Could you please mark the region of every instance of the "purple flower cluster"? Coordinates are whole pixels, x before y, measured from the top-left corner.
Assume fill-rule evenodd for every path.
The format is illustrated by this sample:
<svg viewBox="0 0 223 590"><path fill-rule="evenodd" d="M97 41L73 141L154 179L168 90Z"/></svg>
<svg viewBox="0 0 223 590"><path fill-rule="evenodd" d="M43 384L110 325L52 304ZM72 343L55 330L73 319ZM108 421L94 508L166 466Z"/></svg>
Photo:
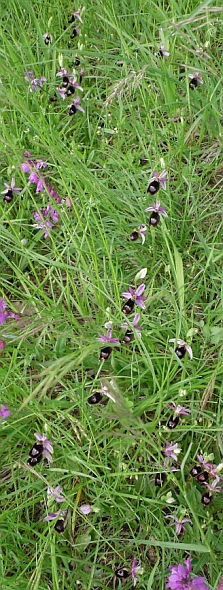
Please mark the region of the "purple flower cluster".
<svg viewBox="0 0 223 590"><path fill-rule="evenodd" d="M6 299L5 298L1 298L3 299L0 299L0 326L4 324L8 318L13 318L11 319L19 320L19 316L13 312L9 312L7 309L8 305L7 307Z"/></svg>
<svg viewBox="0 0 223 590"><path fill-rule="evenodd" d="M35 164L34 161L30 159L30 154L27 150L24 155L29 159L20 165L19 170L22 170L25 174L29 174L28 182L31 184L36 184L36 193L38 193L44 190L45 186L44 185L44 178L40 175L39 170L40 170L47 167L47 163L42 160L38 160Z"/></svg>
<svg viewBox="0 0 223 590"><path fill-rule="evenodd" d="M43 230L44 232L44 237L45 239L49 237L53 226L52 222L57 223L58 223L59 215L57 211L56 211L48 204L46 208L46 209L41 208L39 213L34 211L33 216L35 220L35 224L33 226L34 228Z"/></svg>
<svg viewBox="0 0 223 590"><path fill-rule="evenodd" d="M29 154L28 150L25 154L27 160L20 165L19 169L22 170L25 174L29 174L28 180L29 184L36 184L36 193L39 193L45 190L55 202L59 205L62 203L62 199L58 194L52 187L41 171L47 167L47 163L43 160L39 160L35 163L31 158L30 152ZM52 223L58 223L59 218L59 214L49 203L46 208L41 208L39 212L34 212L33 215L35 222L34 227L37 229L42 229L44 232L44 239L48 238L50 234L53 227Z"/></svg>
<svg viewBox="0 0 223 590"><path fill-rule="evenodd" d="M38 92L39 89L42 88L43 84L46 82L46 78L45 77L41 77L40 79L35 78L33 71L29 70L28 72L24 72L24 78L27 83L28 85L29 83L29 90L32 94L33 91Z"/></svg>

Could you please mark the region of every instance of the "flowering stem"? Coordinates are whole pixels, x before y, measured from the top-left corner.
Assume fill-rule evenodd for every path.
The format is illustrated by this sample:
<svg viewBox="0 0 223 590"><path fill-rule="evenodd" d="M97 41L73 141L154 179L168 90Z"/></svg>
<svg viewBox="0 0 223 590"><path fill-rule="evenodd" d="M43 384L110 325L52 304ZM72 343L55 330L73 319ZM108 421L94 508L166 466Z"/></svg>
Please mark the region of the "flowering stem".
<svg viewBox="0 0 223 590"><path fill-rule="evenodd" d="M100 374L102 368L104 364L104 360L102 360L99 367L94 379L94 383L97 380ZM93 384L91 390L90 388L90 393L91 393L94 387L94 386ZM106 347L106 344L105 345Z"/></svg>
<svg viewBox="0 0 223 590"><path fill-rule="evenodd" d="M74 507L71 523L71 530L73 536L74 534L75 527L76 515L77 509L80 499L83 487L81 486L77 492L77 494ZM73 482L73 486L74 488L74 484Z"/></svg>
<svg viewBox="0 0 223 590"><path fill-rule="evenodd" d="M153 261L155 261L156 248L155 247L155 239L156 229L152 227L150 227L151 236L152 240L152 251Z"/></svg>

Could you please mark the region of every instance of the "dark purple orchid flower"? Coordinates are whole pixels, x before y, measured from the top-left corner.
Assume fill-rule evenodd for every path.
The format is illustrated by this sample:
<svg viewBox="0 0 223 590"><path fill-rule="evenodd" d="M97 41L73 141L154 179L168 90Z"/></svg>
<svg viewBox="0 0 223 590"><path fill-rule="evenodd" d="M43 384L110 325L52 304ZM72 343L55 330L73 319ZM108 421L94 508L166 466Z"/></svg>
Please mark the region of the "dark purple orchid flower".
<svg viewBox="0 0 223 590"><path fill-rule="evenodd" d="M21 192L22 188L16 188L15 185L15 178L12 178L11 183L10 185L6 183L4 183L4 185L6 188L6 190L2 191L1 194L4 195L4 201L8 202L12 202L11 201L13 197L13 194L17 194Z"/></svg>
<svg viewBox="0 0 223 590"><path fill-rule="evenodd" d="M147 190L147 192L151 194L152 195L156 194L160 188L160 187L164 189L162 190L166 190L167 176L167 171L163 171L159 176L157 172L154 172L154 174L152 178L149 182L149 186Z"/></svg>
<svg viewBox="0 0 223 590"><path fill-rule="evenodd" d="M175 351L176 354L180 360L185 357L186 352L188 352L191 361L193 357L193 355L192 348L184 341L180 339L172 338L174 339L169 339L169 342L174 344L177 345Z"/></svg>
<svg viewBox="0 0 223 590"><path fill-rule="evenodd" d="M147 229L147 226L146 226L142 224L141 223L137 230L134 230L131 234L129 239L134 242L135 241L137 241L141 236L142 242L142 246L145 242L146 233Z"/></svg>
<svg viewBox="0 0 223 590"><path fill-rule="evenodd" d="M203 85L204 83L202 76L200 73L192 73L188 75L189 80L190 78L189 86L191 90L194 90L198 85L199 84Z"/></svg>
<svg viewBox="0 0 223 590"><path fill-rule="evenodd" d="M47 33L43 34L43 39L45 44L48 45L52 43L53 39L52 35L48 34L50 33Z"/></svg>
<svg viewBox="0 0 223 590"><path fill-rule="evenodd" d="M217 466L214 464L208 463L201 455L197 455L198 460L199 462L208 473L210 477L217 481L217 484L220 480L220 479L217 473Z"/></svg>
<svg viewBox="0 0 223 590"><path fill-rule="evenodd" d="M83 24L83 21L80 15L80 11L75 11L71 13L71 17L69 21L70 22L74 22L75 18L76 19L82 24Z"/></svg>
<svg viewBox="0 0 223 590"><path fill-rule="evenodd" d="M53 447L51 442L47 439L46 435L41 435L38 433L34 433L34 435L38 442L44 443L42 445L42 455L50 462L54 461L53 460L52 455L54 451L53 452Z"/></svg>
<svg viewBox="0 0 223 590"><path fill-rule="evenodd" d="M146 299L146 297L142 297L142 293L144 292L145 288L145 284L141 284L135 291L130 287L128 292L122 292L121 296L127 300L132 299L136 305L142 309L145 309L146 307L144 303L144 302Z"/></svg>
<svg viewBox="0 0 223 590"><path fill-rule="evenodd" d="M78 111L85 113L85 112L82 106L81 108L80 102L80 98L78 96L76 99L72 100L72 102L69 106L69 115L73 115L74 114Z"/></svg>
<svg viewBox="0 0 223 590"><path fill-rule="evenodd" d="M130 328L134 328L136 330L137 334L138 337L141 338L141 334L142 326L139 325L140 318L140 314L138 313L137 313L134 318L132 322L133 323L126 323L121 325L121 328L125 329L128 331L132 329Z"/></svg>

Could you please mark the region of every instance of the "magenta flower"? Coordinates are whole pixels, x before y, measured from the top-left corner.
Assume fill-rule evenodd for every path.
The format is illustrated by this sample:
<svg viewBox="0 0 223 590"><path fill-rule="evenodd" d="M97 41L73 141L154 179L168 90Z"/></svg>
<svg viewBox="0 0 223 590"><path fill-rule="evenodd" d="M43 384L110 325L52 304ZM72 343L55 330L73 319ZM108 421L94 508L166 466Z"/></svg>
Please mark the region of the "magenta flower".
<svg viewBox="0 0 223 590"><path fill-rule="evenodd" d="M40 442L43 443L43 447L42 454L49 462L52 462L53 458L52 457L53 451L54 453L52 443L47 439L46 435L43 435L43 436L38 433L34 433L35 438Z"/></svg>
<svg viewBox="0 0 223 590"><path fill-rule="evenodd" d="M9 316L9 312L7 310L6 312L7 306L7 304L5 298L1 298L3 299L0 299L0 325L4 325L5 322Z"/></svg>
<svg viewBox="0 0 223 590"><path fill-rule="evenodd" d="M36 184L36 193L38 193L44 190L44 186L43 182L36 173L36 172L33 171L30 175L29 178L29 183L32 184Z"/></svg>
<svg viewBox="0 0 223 590"><path fill-rule="evenodd" d="M166 518L171 518L175 521L169 525L171 526L175 526L176 528L176 534L179 535L183 530L185 533L186 529L184 526L184 523L187 522L188 522L192 523L191 519L187 518L178 519L177 516L171 515L166 516Z"/></svg>
<svg viewBox="0 0 223 590"><path fill-rule="evenodd" d="M62 487L57 486L54 491L53 489L49 487L47 490L47 494L51 497L55 499L55 501L59 503L64 502L64 496L61 495L63 490L62 491Z"/></svg>
<svg viewBox="0 0 223 590"><path fill-rule="evenodd" d="M177 566L169 566L171 573L168 579L168 583L166 584L166 588L170 588L170 590L209 590L204 577L196 577L191 580L191 570L192 572L191 563L191 559L189 558L185 560L185 567L181 564Z"/></svg>
<svg viewBox="0 0 223 590"><path fill-rule="evenodd" d="M129 299L133 300L135 305L136 305L142 309L145 309L146 307L144 303L144 302L146 299L146 297L142 297L142 293L144 292L145 288L145 284L141 284L136 290L134 293L134 290L130 287L129 286L129 290L130 291L121 293L121 296L126 299L129 300Z"/></svg>
<svg viewBox="0 0 223 590"><path fill-rule="evenodd" d="M138 580L137 579L136 575L139 570L140 570L141 566L139 561L137 565L137 560L138 559L134 558L131 565L131 575L133 579L133 586L135 587Z"/></svg>
<svg viewBox="0 0 223 590"><path fill-rule="evenodd" d="M172 444L168 444L170 443L166 442L166 446L164 450L165 457L165 464L168 465L171 457L176 462L178 461L178 457L176 456L180 453L181 449L178 447L178 443Z"/></svg>
<svg viewBox="0 0 223 590"><path fill-rule="evenodd" d="M4 351L6 345L4 340L0 340L0 351Z"/></svg>
<svg viewBox="0 0 223 590"><path fill-rule="evenodd" d="M41 175L36 173L41 169L47 167L47 163L41 160L38 160L36 164L30 159L29 158L26 162L22 163L22 165L18 168L21 169L25 174L29 172L29 178L28 180L30 184L36 184L37 187L36 190L37 193L42 191L45 187L45 181L44 177L41 177ZM25 152L26 156L30 157L30 153L29 152Z"/></svg>
<svg viewBox="0 0 223 590"><path fill-rule="evenodd" d="M60 510L62 511L58 511L54 513L49 514L42 520L45 521L51 521L61 517L64 517L66 515L67 511L68 510Z"/></svg>
<svg viewBox="0 0 223 590"><path fill-rule="evenodd" d="M42 160L37 160L36 165L30 158L30 154L27 150L25 153L25 155L28 159L18 167L19 171L20 169L25 173L30 173L34 170L38 170L42 168L46 168L47 167L47 163Z"/></svg>
<svg viewBox="0 0 223 590"><path fill-rule="evenodd" d="M87 515L91 513L91 508L89 504L85 504L87 505L81 505L79 508L80 511L85 515Z"/></svg>
<svg viewBox="0 0 223 590"><path fill-rule="evenodd" d="M84 109L80 106L80 99L78 96L77 98L72 100L72 102L69 106L69 115L73 115L74 114L78 111L85 113Z"/></svg>
<svg viewBox="0 0 223 590"><path fill-rule="evenodd" d="M11 202L14 193L15 194L20 193L22 189L20 188L16 188L15 185L15 178L12 178L11 183L9 186L7 183L3 183L6 188L6 190L2 191L1 194L4 195L4 199L3 200L7 202Z"/></svg>
<svg viewBox="0 0 223 590"><path fill-rule="evenodd" d="M8 312L7 309L7 304L5 298L1 298L3 299L0 299L0 325L4 325L5 321L9 318L14 318L12 319L18 320L19 318L19 316L13 312Z"/></svg>
<svg viewBox="0 0 223 590"><path fill-rule="evenodd" d="M172 401L172 405L168 406L169 408L170 409L174 411L174 416L184 415L188 415L192 412L189 410L187 410L182 407L179 405L175 406L177 405L173 402Z"/></svg>
<svg viewBox="0 0 223 590"><path fill-rule="evenodd" d="M8 418L11 414L12 413L8 410L8 406L7 405L3 405L0 410L0 419L4 420Z"/></svg>
<svg viewBox="0 0 223 590"><path fill-rule="evenodd" d="M50 185L46 179L45 180L45 184L46 188L52 199L54 199L57 204L61 204L62 203L62 199L54 189Z"/></svg>
<svg viewBox="0 0 223 590"><path fill-rule="evenodd" d="M193 355L192 348L184 341L180 339L172 338L174 339L169 339L169 342L172 343L177 344L175 351L176 354L180 360L185 357L186 352L188 352L191 361L193 357Z"/></svg>
<svg viewBox="0 0 223 590"><path fill-rule="evenodd" d="M217 587L217 590L223 590L223 578L220 578L219 581L219 583Z"/></svg>
<svg viewBox="0 0 223 590"><path fill-rule="evenodd" d="M106 336L100 335L99 336L97 339L98 342L106 343L110 343L114 344L119 345L119 341L118 338L112 338L112 331L113 330L109 329Z"/></svg>
<svg viewBox="0 0 223 590"><path fill-rule="evenodd" d="M52 227L53 227L52 222L57 223L58 221L59 213L52 208L48 203L46 209L41 208L40 213L36 212L33 213L33 216L36 222L33 226L36 229L42 229L45 233L44 232L44 237L45 239L49 237L51 233Z"/></svg>

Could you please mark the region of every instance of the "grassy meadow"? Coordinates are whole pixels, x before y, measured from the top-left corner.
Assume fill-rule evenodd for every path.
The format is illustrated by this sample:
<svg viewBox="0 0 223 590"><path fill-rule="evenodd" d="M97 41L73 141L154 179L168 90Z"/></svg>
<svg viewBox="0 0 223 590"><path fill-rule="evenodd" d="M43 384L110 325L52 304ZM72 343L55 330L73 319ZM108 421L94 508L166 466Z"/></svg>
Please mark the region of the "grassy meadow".
<svg viewBox="0 0 223 590"><path fill-rule="evenodd" d="M223 589L223 414L223 248L223 171L222 148L223 124L223 55L222 51L223 11L221 0L156 0L90 0L84 5L75 5L67 0L1 0L0 97L0 194L0 419L1 441L0 474L0 590L100 590L108 588L154 590L203 590ZM192 571L177 583L171 581L169 566L176 567L191 558ZM202 577L206 582L191 582Z"/></svg>

